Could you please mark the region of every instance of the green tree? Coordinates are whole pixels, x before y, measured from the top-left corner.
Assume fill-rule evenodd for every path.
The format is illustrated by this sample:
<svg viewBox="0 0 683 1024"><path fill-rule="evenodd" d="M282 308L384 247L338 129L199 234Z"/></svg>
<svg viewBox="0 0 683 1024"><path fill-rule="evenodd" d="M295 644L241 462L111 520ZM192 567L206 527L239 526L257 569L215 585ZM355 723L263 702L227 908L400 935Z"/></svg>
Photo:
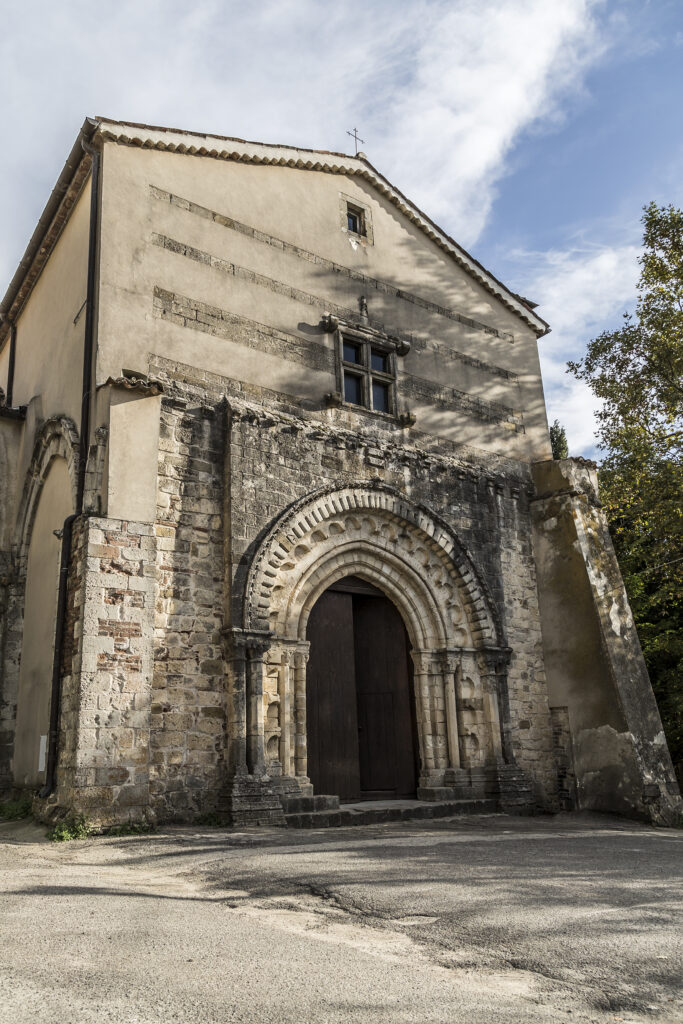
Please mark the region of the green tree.
<svg viewBox="0 0 683 1024"><path fill-rule="evenodd" d="M583 360L568 363L571 373L587 383L602 404L598 416L598 445L604 454L600 474L602 498L674 762L683 763L683 212L671 206L660 207L653 203L643 209L643 253L639 259L641 269L635 313L625 314L621 328L605 332L590 342Z"/></svg>
<svg viewBox="0 0 683 1024"><path fill-rule="evenodd" d="M566 459L568 456L568 446L565 429L556 418L549 430L553 459Z"/></svg>

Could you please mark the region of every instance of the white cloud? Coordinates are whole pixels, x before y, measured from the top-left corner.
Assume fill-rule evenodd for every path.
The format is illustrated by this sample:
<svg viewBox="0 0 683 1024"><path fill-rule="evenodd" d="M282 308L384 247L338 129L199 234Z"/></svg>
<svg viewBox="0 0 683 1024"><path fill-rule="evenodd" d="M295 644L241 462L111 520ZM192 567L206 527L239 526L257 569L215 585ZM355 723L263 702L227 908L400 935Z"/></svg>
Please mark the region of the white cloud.
<svg viewBox="0 0 683 1024"><path fill-rule="evenodd" d="M604 53L601 0L377 0L263 0L249 6L240 0L102 0L95 10L89 0L27 0L4 11L4 31L0 41L0 92L6 99L3 115L4 146L0 174L0 293L10 278L84 116L93 114L324 149L352 150L346 130L357 124L370 160L462 244L472 246L486 223L513 150L528 131L555 127L582 91L586 72ZM518 255L527 288L553 326L553 334L541 343L550 413L566 423L574 450L590 450L592 399L579 384L564 376L564 365L634 293L633 247Z"/></svg>
<svg viewBox="0 0 683 1024"><path fill-rule="evenodd" d="M587 67L603 52L590 0L565 0L561 3L549 3L545 0L469 0L439 8L439 14L418 31L413 73L391 105L390 115L395 126L381 144L386 163L394 167L407 191L433 218L449 224L459 241L467 246L477 239L489 215L498 182L506 171L506 159L523 132L534 124L560 119L563 101L580 91Z"/></svg>
<svg viewBox="0 0 683 1024"><path fill-rule="evenodd" d="M465 245L472 244L486 221L510 151L527 127L559 116L563 103L580 89L585 70L600 52L594 13L599 0L397 0L339 0L334 4L313 0L265 0L248 6L240 0L197 0L191 5L175 0L103 0L95 10L89 0L26 0L6 10L0 46L0 92L6 99L3 115L4 150L0 178L0 277L8 281L84 115L93 114L327 149L350 149L346 129L358 124L369 159Z"/></svg>
<svg viewBox="0 0 683 1024"><path fill-rule="evenodd" d="M549 421L557 418L566 428L571 454L594 455L595 412L599 404L587 387L566 372L566 360L580 358L585 351L587 343L602 331L620 326L621 314L633 306L639 270L637 258L641 249L633 243L610 247L594 247L542 253L514 253L513 257L525 266L529 293L540 305L539 311L552 327L552 333L540 341L539 345Z"/></svg>

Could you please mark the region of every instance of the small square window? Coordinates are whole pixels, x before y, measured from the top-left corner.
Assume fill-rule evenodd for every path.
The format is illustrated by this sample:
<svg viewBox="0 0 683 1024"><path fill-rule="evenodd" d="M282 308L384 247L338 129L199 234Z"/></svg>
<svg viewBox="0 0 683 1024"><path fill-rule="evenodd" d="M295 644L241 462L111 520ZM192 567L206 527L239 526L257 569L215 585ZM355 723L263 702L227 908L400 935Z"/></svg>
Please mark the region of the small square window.
<svg viewBox="0 0 683 1024"><path fill-rule="evenodd" d="M385 412L389 412L389 389L388 385L372 380L372 407L374 411Z"/></svg>
<svg viewBox="0 0 683 1024"><path fill-rule="evenodd" d="M362 394L362 379L358 376L345 372L344 375L344 395L345 401L352 404L363 405Z"/></svg>
<svg viewBox="0 0 683 1024"><path fill-rule="evenodd" d="M354 248L360 244L363 248L374 243L371 206L366 206L362 199L339 192L339 225Z"/></svg>
<svg viewBox="0 0 683 1024"><path fill-rule="evenodd" d="M347 204L347 227L350 232L360 235L366 235L365 224L365 218L363 210L350 204Z"/></svg>
<svg viewBox="0 0 683 1024"><path fill-rule="evenodd" d="M343 360L350 363L361 364L361 350L359 346L345 340L343 343Z"/></svg>

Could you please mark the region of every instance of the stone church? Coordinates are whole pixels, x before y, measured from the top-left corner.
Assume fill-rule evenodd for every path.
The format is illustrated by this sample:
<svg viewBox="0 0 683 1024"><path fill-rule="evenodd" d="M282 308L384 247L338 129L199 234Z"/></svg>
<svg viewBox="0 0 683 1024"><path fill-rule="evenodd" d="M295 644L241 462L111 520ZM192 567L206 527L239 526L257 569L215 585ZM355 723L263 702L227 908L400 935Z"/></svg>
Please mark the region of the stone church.
<svg viewBox="0 0 683 1024"><path fill-rule="evenodd" d="M682 807L666 743L600 504L595 466L580 459L552 460L537 350L549 328L531 302L509 290L394 187L366 158L97 119L85 121L0 308L0 789L34 793L36 811L45 818L79 812L104 825L125 820L191 821L212 814L237 824L345 822L377 802L412 812L606 810L672 823Z"/></svg>

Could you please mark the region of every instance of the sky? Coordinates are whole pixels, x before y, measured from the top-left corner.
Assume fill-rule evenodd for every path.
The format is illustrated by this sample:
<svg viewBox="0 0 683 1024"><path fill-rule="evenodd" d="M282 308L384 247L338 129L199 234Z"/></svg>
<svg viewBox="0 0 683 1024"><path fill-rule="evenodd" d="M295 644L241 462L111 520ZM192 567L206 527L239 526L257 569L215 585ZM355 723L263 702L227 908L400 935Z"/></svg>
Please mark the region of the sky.
<svg viewBox="0 0 683 1024"><path fill-rule="evenodd" d="M553 331L539 343L549 417L566 426L571 455L595 455L595 401L585 386L566 373L566 360L581 358L591 337L617 326L635 301L643 206L649 202L683 204L683 0L251 0L115 0L22 0L0 0L0 111L5 135L0 153L0 294L9 282L85 116L96 115L318 149L354 152L347 130L357 127L370 162L510 288L536 302Z"/></svg>

